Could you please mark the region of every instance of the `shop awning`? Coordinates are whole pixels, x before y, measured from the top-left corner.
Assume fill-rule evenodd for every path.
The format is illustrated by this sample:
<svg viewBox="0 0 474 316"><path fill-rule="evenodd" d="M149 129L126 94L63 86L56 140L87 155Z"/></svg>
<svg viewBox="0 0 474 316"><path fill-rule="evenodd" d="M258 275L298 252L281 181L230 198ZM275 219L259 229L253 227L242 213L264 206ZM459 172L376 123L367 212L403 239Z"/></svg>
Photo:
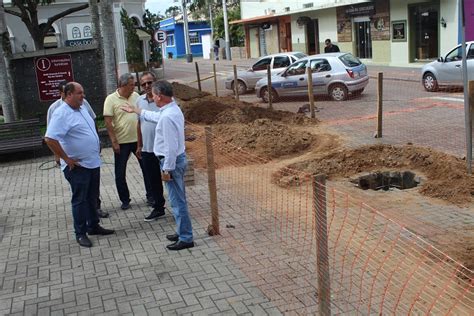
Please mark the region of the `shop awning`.
<svg viewBox="0 0 474 316"><path fill-rule="evenodd" d="M269 14L271 15L258 16L245 19L230 21L229 24L242 24L257 23L266 22L270 21L277 20L277 17L273 14ZM281 16L286 15L288 14L286 12L286 14L282 14Z"/></svg>
<svg viewBox="0 0 474 316"><path fill-rule="evenodd" d="M56 36L45 36L43 41L44 47L57 47L57 43Z"/></svg>
<svg viewBox="0 0 474 316"><path fill-rule="evenodd" d="M314 6L306 8L296 8L296 6L293 10L290 3L289 8L290 6L290 11L287 11L279 13L274 14L275 17L283 16L291 14L295 14L307 12L320 10L333 8L336 7L353 5L365 3L371 3L375 1L373 0L341 0L341 1L330 3L315 4Z"/></svg>
<svg viewBox="0 0 474 316"><path fill-rule="evenodd" d="M151 36L146 32L142 30L138 29L137 30L136 29L137 33L137 34L140 40L144 41L145 40L150 40L151 38Z"/></svg>

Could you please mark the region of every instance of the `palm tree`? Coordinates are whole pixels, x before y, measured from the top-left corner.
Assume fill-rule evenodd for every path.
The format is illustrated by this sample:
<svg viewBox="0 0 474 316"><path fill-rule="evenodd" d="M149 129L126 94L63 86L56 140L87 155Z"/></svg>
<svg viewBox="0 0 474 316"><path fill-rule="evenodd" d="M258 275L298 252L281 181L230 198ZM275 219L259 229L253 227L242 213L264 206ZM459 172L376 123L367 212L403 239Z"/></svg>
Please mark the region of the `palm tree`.
<svg viewBox="0 0 474 316"><path fill-rule="evenodd" d="M101 26L102 40L103 52L104 64L106 83L106 90L107 94L114 92L117 87L117 72L114 53L115 51L115 33L113 21L113 16L112 12L113 0L100 0L101 12L100 18Z"/></svg>
<svg viewBox="0 0 474 316"><path fill-rule="evenodd" d="M8 76L2 75L0 77L0 103L2 106L4 118L7 123L15 120L13 105L13 100L9 83ZM6 59L9 53L5 51L7 38L8 33L6 29L5 18L5 14L3 6L3 0L0 0L0 33L1 37L0 60L0 73L7 74L9 68L7 65Z"/></svg>

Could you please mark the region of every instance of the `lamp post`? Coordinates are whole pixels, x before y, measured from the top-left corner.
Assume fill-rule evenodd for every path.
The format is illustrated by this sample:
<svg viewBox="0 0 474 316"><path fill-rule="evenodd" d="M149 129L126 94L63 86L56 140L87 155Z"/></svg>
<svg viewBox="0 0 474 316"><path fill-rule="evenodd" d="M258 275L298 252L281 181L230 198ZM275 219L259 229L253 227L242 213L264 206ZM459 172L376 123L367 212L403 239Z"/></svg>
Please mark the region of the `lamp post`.
<svg viewBox="0 0 474 316"><path fill-rule="evenodd" d="M183 17L184 29L184 33L186 57L187 62L190 63L193 61L193 58L190 46L189 31L188 23L188 19L186 7L187 6L186 2L189 0L182 0L182 9Z"/></svg>
<svg viewBox="0 0 474 316"><path fill-rule="evenodd" d="M228 60L232 60L230 48L229 29L227 13L226 0L224 0L222 1L223 5L223 13L224 23L225 33L226 53L226 59Z"/></svg>

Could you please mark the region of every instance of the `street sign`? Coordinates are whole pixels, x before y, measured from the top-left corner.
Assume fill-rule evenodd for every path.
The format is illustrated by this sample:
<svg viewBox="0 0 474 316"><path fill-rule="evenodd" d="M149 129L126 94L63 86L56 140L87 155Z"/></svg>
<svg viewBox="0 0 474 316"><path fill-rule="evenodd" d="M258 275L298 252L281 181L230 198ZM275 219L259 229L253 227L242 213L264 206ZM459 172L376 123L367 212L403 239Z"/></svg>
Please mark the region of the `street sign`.
<svg viewBox="0 0 474 316"><path fill-rule="evenodd" d="M153 37L156 42L160 43L164 43L166 41L167 35L165 31L161 30L156 30Z"/></svg>
<svg viewBox="0 0 474 316"><path fill-rule="evenodd" d="M39 94L41 101L48 101L55 100L59 98L58 86L61 81L74 81L72 67L72 62L71 55L55 55L57 56L40 57L35 59L35 69Z"/></svg>

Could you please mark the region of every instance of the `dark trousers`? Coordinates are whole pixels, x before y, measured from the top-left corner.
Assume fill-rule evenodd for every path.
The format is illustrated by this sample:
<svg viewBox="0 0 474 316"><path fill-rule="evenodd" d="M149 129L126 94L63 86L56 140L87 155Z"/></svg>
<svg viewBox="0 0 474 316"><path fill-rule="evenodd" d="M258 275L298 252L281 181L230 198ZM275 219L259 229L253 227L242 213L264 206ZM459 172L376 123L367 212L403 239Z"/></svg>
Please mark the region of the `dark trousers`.
<svg viewBox="0 0 474 316"><path fill-rule="evenodd" d="M72 212L76 237L86 235L87 231L92 229L100 222L96 211L97 199L99 193L100 179L100 168L90 169L76 166L72 171L67 166L64 170L65 177L70 184L72 195L71 203L72 205Z"/></svg>
<svg viewBox="0 0 474 316"><path fill-rule="evenodd" d="M163 186L161 176L161 172L160 163L158 159L154 153L142 152L143 169L145 174L149 177L151 187L151 191L150 191L155 202L154 209L160 211L164 209L165 204L165 200L163 196Z"/></svg>
<svg viewBox="0 0 474 316"><path fill-rule="evenodd" d="M122 203L128 203L130 200L130 195L128 187L126 180L126 171L127 163L131 153L132 153L136 156L137 143L135 141L134 143L120 144L120 153L118 154L114 153L115 169L115 181L119 197ZM137 158L141 169L143 174L147 199L152 197L151 193L151 188L150 181L148 176L143 170L143 165L142 160Z"/></svg>

